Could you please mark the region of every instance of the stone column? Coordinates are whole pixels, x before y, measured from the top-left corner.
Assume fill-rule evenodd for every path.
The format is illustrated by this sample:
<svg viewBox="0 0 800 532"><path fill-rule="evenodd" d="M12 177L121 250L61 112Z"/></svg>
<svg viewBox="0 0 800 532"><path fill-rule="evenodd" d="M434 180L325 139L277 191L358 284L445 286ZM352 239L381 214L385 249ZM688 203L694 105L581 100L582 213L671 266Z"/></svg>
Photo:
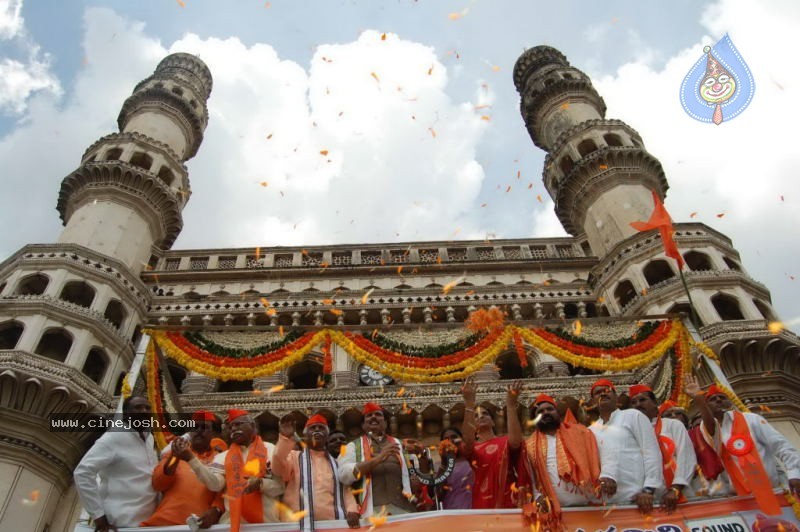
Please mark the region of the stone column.
<svg viewBox="0 0 800 532"><path fill-rule="evenodd" d="M199 394L210 393L214 391L216 386L216 381L212 378L193 371L191 371L183 381L181 389L183 394Z"/></svg>

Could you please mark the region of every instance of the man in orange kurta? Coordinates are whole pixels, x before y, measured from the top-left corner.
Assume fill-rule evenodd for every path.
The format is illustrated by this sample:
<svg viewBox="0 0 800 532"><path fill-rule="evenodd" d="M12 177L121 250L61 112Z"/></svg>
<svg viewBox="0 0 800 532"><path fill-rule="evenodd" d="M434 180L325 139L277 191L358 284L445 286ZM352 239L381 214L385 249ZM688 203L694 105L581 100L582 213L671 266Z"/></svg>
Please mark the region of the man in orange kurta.
<svg viewBox="0 0 800 532"><path fill-rule="evenodd" d="M294 512L305 511L300 518L301 531L314 530L314 521L323 520L345 519L351 528L359 528L359 516L357 504L350 488L342 485L338 479L338 466L327 450L327 440L329 432L328 422L324 416L317 414L307 420L304 431L305 448L301 451L294 450L295 444L295 431L292 421L281 421L280 426L280 436L276 449L272 466L274 472L285 480L287 484L283 499L284 503Z"/></svg>
<svg viewBox="0 0 800 532"><path fill-rule="evenodd" d="M203 463L210 464L217 452L211 445L212 439L220 433L220 422L212 412L198 411L191 417L195 423L195 431L191 432L189 439L177 438L173 441L170 449L165 452L160 462L153 471L152 483L154 490L163 494L161 502L154 513L140 525L144 527L153 526L184 525L192 514L198 516L200 528L207 528L217 523L223 512L222 501L218 494L208 489L196 476L188 464L188 460L195 456Z"/></svg>

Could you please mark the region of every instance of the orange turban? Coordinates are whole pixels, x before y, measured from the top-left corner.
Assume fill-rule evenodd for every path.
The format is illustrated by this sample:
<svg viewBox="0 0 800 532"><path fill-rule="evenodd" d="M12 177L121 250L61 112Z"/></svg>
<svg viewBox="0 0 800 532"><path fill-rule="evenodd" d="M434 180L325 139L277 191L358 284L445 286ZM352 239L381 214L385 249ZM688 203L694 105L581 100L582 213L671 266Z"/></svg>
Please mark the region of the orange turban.
<svg viewBox="0 0 800 532"><path fill-rule="evenodd" d="M610 380L606 379L599 379L591 386L590 391L590 395L593 394L594 389L601 386L608 387L615 391L616 393L616 389L614 385Z"/></svg>
<svg viewBox="0 0 800 532"><path fill-rule="evenodd" d="M305 425L305 429L314 424L322 424L328 427L328 420L324 416L320 414L316 414L309 418Z"/></svg>
<svg viewBox="0 0 800 532"><path fill-rule="evenodd" d="M648 386L643 384L637 384L630 387L628 395L632 398L642 393L647 392L652 392L652 388Z"/></svg>
<svg viewBox="0 0 800 532"><path fill-rule="evenodd" d="M382 407L377 404L373 402L369 402L364 405L362 412L362 415L366 416L368 414L377 411L383 411Z"/></svg>

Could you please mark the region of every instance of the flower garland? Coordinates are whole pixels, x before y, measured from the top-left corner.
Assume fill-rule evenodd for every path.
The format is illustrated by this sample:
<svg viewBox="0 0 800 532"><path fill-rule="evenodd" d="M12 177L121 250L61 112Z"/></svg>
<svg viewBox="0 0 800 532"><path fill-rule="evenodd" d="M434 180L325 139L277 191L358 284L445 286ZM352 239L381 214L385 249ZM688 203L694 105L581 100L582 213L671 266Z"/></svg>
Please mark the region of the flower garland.
<svg viewBox="0 0 800 532"><path fill-rule="evenodd" d="M691 370L690 345L702 350L711 349L698 342L694 342L680 321L664 321L649 327L649 334L639 342L627 345L623 342L613 342L614 347L606 348L574 343L551 331L524 328L512 325L490 329L482 335L474 335L475 342L457 351L433 357L421 355L418 347L412 347L409 352L396 351L361 334L326 329L298 334L295 339L274 350L240 356L223 356L212 353L191 342L186 335L174 331L146 330L166 355L188 369L221 380L246 380L273 374L300 361L321 343L324 356L322 374L329 377L333 364L331 348L334 342L351 357L395 379L416 382L447 382L464 378L494 360L505 351L512 342L523 368L528 365L523 343L573 366L603 371L628 371L652 363L673 349L676 360L671 398L680 402L689 402L683 391L684 378Z"/></svg>
<svg viewBox="0 0 800 532"><path fill-rule="evenodd" d="M471 346L478 342L481 338L481 334L472 334L467 337L454 342L440 345L426 346L414 346L388 338L380 333L374 334L365 332L364 336L369 338L372 342L381 347L388 350L399 352L412 356L431 358L435 358L452 354Z"/></svg>
<svg viewBox="0 0 800 532"><path fill-rule="evenodd" d="M199 332L189 331L182 333L186 340L192 343L205 351L215 355L234 358L248 358L266 352L273 351L290 343L298 339L303 333L294 330L289 332L280 340L249 349L239 349L222 346L210 339L206 338Z"/></svg>
<svg viewBox="0 0 800 532"><path fill-rule="evenodd" d="M585 335L576 334L562 328L550 329L545 329L565 340L574 344L605 349L608 349L631 346L636 344L647 338L658 326L658 322L643 322L632 336L616 339L613 341L602 341L592 340Z"/></svg>
<svg viewBox="0 0 800 532"><path fill-rule="evenodd" d="M800 502L792 495L791 491L787 489L784 494L786 499L790 504L795 515L798 520L800 520Z"/></svg>
<svg viewBox="0 0 800 532"><path fill-rule="evenodd" d="M158 358L156 354L155 342L151 339L147 346L145 358L146 370L147 397L152 411L159 422L163 422L163 405L160 391ZM153 431L153 436L156 444L159 450L163 449L167 444L165 434L161 431Z"/></svg>
<svg viewBox="0 0 800 532"><path fill-rule="evenodd" d="M518 332L514 331L513 338L515 348L518 358L521 367L524 368L528 366L527 357L523 345L522 340Z"/></svg>
<svg viewBox="0 0 800 532"><path fill-rule="evenodd" d="M710 359L713 360L719 364L720 360L718 356L714 353L712 349L705 344L701 342L696 342L689 336L687 331L688 342L690 346L695 348Z"/></svg>
<svg viewBox="0 0 800 532"><path fill-rule="evenodd" d="M323 381L326 385L331 381L332 365L332 343L329 333L325 338L323 345L323 352L324 356L323 365Z"/></svg>

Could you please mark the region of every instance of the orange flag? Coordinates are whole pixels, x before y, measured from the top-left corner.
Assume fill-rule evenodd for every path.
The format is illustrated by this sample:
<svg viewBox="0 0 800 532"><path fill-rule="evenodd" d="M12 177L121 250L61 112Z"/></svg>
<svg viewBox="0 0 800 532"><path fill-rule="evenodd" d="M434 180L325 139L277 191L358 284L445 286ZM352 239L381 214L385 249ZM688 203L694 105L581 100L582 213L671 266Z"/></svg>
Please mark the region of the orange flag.
<svg viewBox="0 0 800 532"><path fill-rule="evenodd" d="M630 223L630 226L641 232L658 229L662 240L666 256L670 257L676 260L681 271L685 265L682 257L673 238L674 229L671 218L660 199L656 191L652 191L654 203L654 209L648 221L644 222L638 221Z"/></svg>

